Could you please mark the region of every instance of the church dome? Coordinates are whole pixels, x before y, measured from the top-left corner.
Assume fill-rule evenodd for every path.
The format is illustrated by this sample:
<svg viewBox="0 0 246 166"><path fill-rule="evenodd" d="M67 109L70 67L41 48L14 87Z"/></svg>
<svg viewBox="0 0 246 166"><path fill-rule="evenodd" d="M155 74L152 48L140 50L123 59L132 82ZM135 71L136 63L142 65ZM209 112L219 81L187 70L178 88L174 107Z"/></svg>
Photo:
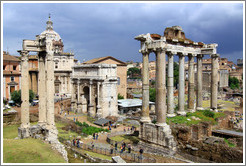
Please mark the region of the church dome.
<svg viewBox="0 0 246 166"><path fill-rule="evenodd" d="M56 41L61 41L61 38L59 34L53 30L53 22L51 20L49 15L49 20L46 22L47 26L46 25L46 30L41 33L40 36L46 36L46 35L50 36Z"/></svg>

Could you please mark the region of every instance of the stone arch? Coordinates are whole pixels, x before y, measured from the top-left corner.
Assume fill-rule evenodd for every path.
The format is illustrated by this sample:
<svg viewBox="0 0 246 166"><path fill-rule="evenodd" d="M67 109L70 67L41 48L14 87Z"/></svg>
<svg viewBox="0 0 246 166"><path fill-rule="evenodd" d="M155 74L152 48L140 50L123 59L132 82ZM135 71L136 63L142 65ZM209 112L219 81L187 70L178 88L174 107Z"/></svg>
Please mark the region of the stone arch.
<svg viewBox="0 0 246 166"><path fill-rule="evenodd" d="M89 94L90 96L89 91L89 87L88 86L84 86L83 88L83 92L84 96L86 99L87 103L90 103L89 98Z"/></svg>

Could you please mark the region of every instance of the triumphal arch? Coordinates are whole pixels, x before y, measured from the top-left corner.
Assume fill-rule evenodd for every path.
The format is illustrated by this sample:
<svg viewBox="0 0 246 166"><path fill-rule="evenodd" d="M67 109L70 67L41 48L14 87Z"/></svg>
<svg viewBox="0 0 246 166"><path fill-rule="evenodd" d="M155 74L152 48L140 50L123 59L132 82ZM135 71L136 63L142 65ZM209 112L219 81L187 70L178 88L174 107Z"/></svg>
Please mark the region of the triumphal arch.
<svg viewBox="0 0 246 166"><path fill-rule="evenodd" d="M141 121L140 134L140 138L145 141L149 142L158 146L168 148L171 152L176 152L176 144L172 135L170 127L166 122L166 117L172 117L176 115L174 111L173 80L173 58L176 54L179 58L179 75L178 98L178 109L177 114L182 115L186 115L187 112L191 112L202 109L202 59L204 55L210 55L212 59L211 89L211 110L217 111L218 76L218 69L219 65L218 60L219 54L217 54L217 44L205 44L201 42L195 42L185 37L185 34L180 26L173 26L165 29L163 36L156 34L142 34L134 38L142 43L139 52L142 53L143 59L142 79L143 83L142 92L143 96ZM154 52L156 56L156 99L155 106L157 117L157 124L152 124L149 115L149 53ZM185 110L185 57L188 56L188 110ZM194 60L195 56L197 60L197 76L196 95L195 95L194 72ZM168 61L167 86L166 85L166 54L168 57ZM166 95L167 97L167 105L166 102ZM166 86L168 88L166 93ZM196 105L195 102L195 97L196 96Z"/></svg>

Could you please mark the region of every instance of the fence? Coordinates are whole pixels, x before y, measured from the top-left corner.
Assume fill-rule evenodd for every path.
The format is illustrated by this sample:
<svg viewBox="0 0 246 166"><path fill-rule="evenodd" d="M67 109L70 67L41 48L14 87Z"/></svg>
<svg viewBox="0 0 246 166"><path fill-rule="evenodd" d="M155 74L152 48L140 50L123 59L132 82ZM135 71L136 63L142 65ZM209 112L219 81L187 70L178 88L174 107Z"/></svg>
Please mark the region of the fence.
<svg viewBox="0 0 246 166"><path fill-rule="evenodd" d="M138 154L134 152L129 153L126 151L120 153L120 151L116 150L113 147L109 149L109 148L94 147L93 145L84 144L80 144L79 148L83 149L84 150L90 151L101 154L109 156L119 156L125 160L133 162L144 163L155 163L156 161L155 159L146 157L145 155L141 156ZM62 139L64 138L59 138L59 141L69 146L73 146L72 143L68 140Z"/></svg>

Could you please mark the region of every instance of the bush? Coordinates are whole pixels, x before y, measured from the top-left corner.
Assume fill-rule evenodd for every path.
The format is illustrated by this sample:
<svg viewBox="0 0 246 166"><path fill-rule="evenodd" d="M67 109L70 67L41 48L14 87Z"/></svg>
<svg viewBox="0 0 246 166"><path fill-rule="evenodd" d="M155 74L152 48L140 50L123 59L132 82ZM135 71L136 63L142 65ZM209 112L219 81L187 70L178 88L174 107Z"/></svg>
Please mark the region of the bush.
<svg viewBox="0 0 246 166"><path fill-rule="evenodd" d="M21 100L22 102L21 95L21 90L17 90L19 91L15 91L11 93L11 99L17 104L21 105ZM31 90L29 90L29 102L31 103L33 100L34 96L34 92Z"/></svg>
<svg viewBox="0 0 246 166"><path fill-rule="evenodd" d="M204 110L203 113L204 116L214 118L215 114L215 113L209 110Z"/></svg>
<svg viewBox="0 0 246 166"><path fill-rule="evenodd" d="M76 122L75 123L75 124L81 127L82 127L82 133L89 135L92 135L94 133L98 133L102 131L108 132L110 130L107 129L99 128L92 126L89 125L85 122L82 123L78 121Z"/></svg>
<svg viewBox="0 0 246 166"><path fill-rule="evenodd" d="M123 98L125 97L120 94L118 94L118 99L125 99Z"/></svg>

